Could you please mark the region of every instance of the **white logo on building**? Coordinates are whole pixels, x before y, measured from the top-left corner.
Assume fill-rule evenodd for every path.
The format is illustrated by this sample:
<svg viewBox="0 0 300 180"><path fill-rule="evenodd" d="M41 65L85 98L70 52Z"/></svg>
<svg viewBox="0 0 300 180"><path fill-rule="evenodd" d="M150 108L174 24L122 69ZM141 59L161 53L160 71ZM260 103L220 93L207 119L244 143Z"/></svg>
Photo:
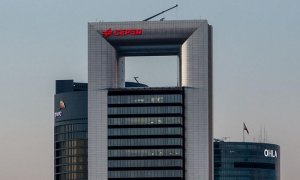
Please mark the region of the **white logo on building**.
<svg viewBox="0 0 300 180"><path fill-rule="evenodd" d="M266 157L277 158L277 151L276 150L266 149L264 151L264 156Z"/></svg>

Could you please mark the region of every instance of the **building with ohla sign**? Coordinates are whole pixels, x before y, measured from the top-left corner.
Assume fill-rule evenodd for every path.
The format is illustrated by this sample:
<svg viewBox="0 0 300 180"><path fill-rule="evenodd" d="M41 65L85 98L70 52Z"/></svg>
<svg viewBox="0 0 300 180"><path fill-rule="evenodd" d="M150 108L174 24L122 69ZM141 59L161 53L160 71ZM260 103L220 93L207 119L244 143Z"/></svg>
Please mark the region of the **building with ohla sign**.
<svg viewBox="0 0 300 180"><path fill-rule="evenodd" d="M214 141L214 180L234 180L238 179L249 180L280 180L280 147L275 144L262 143L244 142L234 142Z"/></svg>

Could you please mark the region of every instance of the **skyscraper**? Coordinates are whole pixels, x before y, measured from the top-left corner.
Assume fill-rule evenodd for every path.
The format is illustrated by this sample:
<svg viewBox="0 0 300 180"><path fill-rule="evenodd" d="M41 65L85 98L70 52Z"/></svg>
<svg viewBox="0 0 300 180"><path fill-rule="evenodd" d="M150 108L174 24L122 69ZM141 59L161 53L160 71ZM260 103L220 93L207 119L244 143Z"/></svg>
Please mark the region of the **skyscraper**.
<svg viewBox="0 0 300 180"><path fill-rule="evenodd" d="M89 180L118 179L164 179L209 180L213 178L212 115L212 27L204 20L184 20L186 21L138 22L99 22L89 23L88 36L88 131L88 174ZM126 56L152 56L155 55L174 55L179 57L180 71L179 87L167 88L163 87L157 88L125 88L124 78L125 70L124 62Z"/></svg>
<svg viewBox="0 0 300 180"><path fill-rule="evenodd" d="M54 121L54 126L55 135L54 133L55 165L55 180L61 180L74 179L72 180L87 179L88 177L88 167L87 160L88 156L87 149L88 144L87 135L88 126L87 125L87 83L74 83L73 80L56 80L56 91L54 103Z"/></svg>

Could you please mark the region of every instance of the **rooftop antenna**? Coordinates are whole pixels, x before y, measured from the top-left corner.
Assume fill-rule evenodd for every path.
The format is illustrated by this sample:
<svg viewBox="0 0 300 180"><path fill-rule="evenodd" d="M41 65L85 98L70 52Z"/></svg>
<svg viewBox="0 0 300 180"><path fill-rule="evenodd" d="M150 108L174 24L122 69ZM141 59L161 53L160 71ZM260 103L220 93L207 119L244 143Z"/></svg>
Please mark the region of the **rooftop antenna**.
<svg viewBox="0 0 300 180"><path fill-rule="evenodd" d="M135 80L138 84L139 82L137 79L140 77L134 77Z"/></svg>
<svg viewBox="0 0 300 180"><path fill-rule="evenodd" d="M178 5L177 3L176 5L159 13L152 16L143 20L144 21L148 21L166 12L179 6Z"/></svg>
<svg viewBox="0 0 300 180"><path fill-rule="evenodd" d="M264 124L264 143L265 143L269 142L267 140L267 130Z"/></svg>

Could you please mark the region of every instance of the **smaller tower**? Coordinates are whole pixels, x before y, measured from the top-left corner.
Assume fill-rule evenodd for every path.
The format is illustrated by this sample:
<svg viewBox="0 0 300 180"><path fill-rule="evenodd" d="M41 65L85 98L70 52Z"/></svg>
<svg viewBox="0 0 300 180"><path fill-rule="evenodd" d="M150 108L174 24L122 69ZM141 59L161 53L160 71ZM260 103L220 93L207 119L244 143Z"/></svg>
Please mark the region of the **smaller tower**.
<svg viewBox="0 0 300 180"><path fill-rule="evenodd" d="M88 155L87 150L88 143L87 136L87 83L74 83L73 80L56 80L56 91L54 103L54 144L55 154L54 152L55 160L55 180L65 180L70 179L75 180L79 180L87 179L88 173L88 168L87 159Z"/></svg>
<svg viewBox="0 0 300 180"><path fill-rule="evenodd" d="M222 180L224 179L229 180L244 179L251 180L280 180L280 148L278 145L265 143L238 142L227 142L216 140L214 143L214 180Z"/></svg>

